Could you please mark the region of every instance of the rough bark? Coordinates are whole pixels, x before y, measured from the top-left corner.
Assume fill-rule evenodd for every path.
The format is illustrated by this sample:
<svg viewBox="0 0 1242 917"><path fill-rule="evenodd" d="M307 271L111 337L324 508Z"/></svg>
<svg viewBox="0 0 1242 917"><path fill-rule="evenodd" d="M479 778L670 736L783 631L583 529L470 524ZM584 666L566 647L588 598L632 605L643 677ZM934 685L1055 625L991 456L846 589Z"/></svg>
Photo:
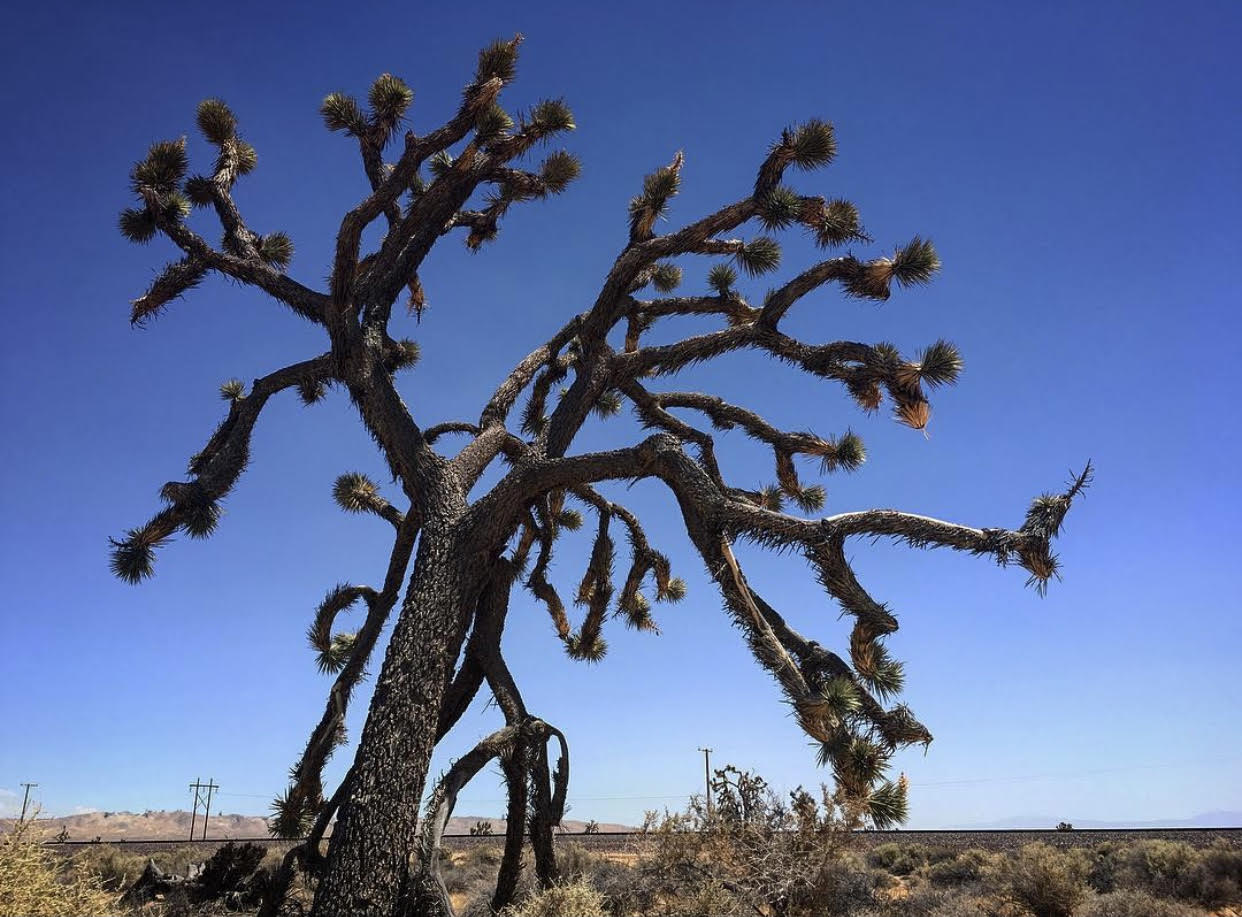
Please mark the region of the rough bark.
<svg viewBox="0 0 1242 917"><path fill-rule="evenodd" d="M327 866L316 895L314 913L388 917L406 891L420 803L434 746L443 692L463 631L462 610L469 601L467 568L451 523L465 506L460 494L446 493L443 506L432 509L425 518L408 593L380 673L353 768L352 784L340 812L329 851Z"/></svg>

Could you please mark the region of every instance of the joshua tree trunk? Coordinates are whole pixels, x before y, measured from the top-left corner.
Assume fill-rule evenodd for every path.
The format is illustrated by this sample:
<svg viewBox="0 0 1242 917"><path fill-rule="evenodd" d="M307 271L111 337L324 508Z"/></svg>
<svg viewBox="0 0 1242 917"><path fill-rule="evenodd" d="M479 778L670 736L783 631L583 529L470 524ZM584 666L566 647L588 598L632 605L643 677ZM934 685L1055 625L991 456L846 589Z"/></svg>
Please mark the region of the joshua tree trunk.
<svg viewBox="0 0 1242 917"><path fill-rule="evenodd" d="M440 531L427 522L423 529L410 586L379 677L355 761L352 788L341 807L313 912L318 915L357 915L361 917L392 917L394 903L405 895L422 794L437 738L437 728L445 687L464 632L462 609L468 605L460 546L452 528Z"/></svg>

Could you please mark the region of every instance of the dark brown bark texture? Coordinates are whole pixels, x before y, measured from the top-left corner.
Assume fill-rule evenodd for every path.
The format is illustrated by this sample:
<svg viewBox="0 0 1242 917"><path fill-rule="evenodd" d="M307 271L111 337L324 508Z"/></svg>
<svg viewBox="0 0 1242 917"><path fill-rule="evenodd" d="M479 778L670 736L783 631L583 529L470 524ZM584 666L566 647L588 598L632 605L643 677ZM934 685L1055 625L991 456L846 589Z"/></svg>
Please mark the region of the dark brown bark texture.
<svg viewBox="0 0 1242 917"><path fill-rule="evenodd" d="M371 193L341 219L327 291L315 291L286 275L293 245L285 234L252 232L232 199L232 188L257 162L227 105L212 99L198 106L198 127L220 153L209 175L189 175L184 140L154 144L130 176L138 205L121 214L121 233L136 242L163 235L181 254L133 304L132 322L143 324L213 273L257 287L324 331L327 352L244 384L225 383L228 415L189 465L189 479L164 485L162 510L113 542L112 570L132 583L152 575L155 555L178 531L201 538L216 528L220 504L247 465L252 431L269 399L291 388L309 405L334 388L345 391L382 452L400 497L395 504L363 474L344 474L333 489L340 507L391 524L395 536L381 586L340 584L328 592L307 633L322 670L334 676L326 705L272 817L274 832L306 839L287 855L261 913L275 916L298 868L317 878L315 917L453 914L439 871L440 837L460 790L489 762L499 761L509 791L508 834L492 908L512 902L529 842L536 876L545 886L558 880L553 833L564 812L570 768L565 735L527 708L501 651L502 634L515 587L544 605L569 657L595 661L605 655L604 625L615 616L637 629L656 630L652 602L677 602L685 590L634 514L598 486L650 477L667 485L693 544L757 661L770 672L838 783L877 827L905 817L905 783L884 777L893 751L932 738L904 704L885 706L903 688L903 672L883 641L897 629L896 616L858 583L843 548L850 537L893 538L919 548L943 546L1022 566L1041 590L1058 570L1050 547L1072 502L1089 481L1090 466L1061 492L1037 497L1018 528L976 528L886 509L807 519L823 506L823 488L800 480L798 459L818 460L822 473L855 470L865 459L862 442L849 431L833 439L775 427L754 410L702 392L654 390L661 378L742 349L763 352L814 377L837 383L866 412L889 400L897 420L918 430L928 424L928 389L955 381L962 364L955 348L940 340L912 359L886 344L804 342L783 333L780 320L804 297L832 283L846 296L883 301L898 287L928 283L940 263L924 238L869 261L838 254L811 266L752 306L735 286L739 271L754 277L779 267L780 247L767 235L731 236L753 221L772 232L800 225L824 248L869 242L852 203L799 194L784 184L786 170L825 167L836 152L831 125L815 120L786 129L759 162L754 186L740 199L665 235L655 232L681 182L683 155L647 176L629 208L629 236L595 296L504 376L478 417L421 427L397 390L395 376L416 363L417 345L390 337L393 306L402 294L420 321L428 301L418 271L439 240L459 229L472 249L493 239L511 206L561 193L578 173L577 160L554 151L531 171L515 165L537 144L573 128L572 114L561 100L538 103L517 119L500 109L499 98L514 76L520 37L484 48L456 116L428 134L397 133L413 95L401 80L385 73L370 88L367 107L336 93L321 106L326 126L356 139ZM847 652L837 654L796 632L750 585L732 548L738 539L802 553L830 599L855 619ZM350 699L398 602L400 607L349 775L326 799L322 768L343 739ZM459 759L433 787L426 786L432 753L485 685L503 713L506 725ZM740 430L773 455L775 483L755 492L728 483L710 430ZM614 414L628 401L646 434L627 449L575 454L572 446L585 423ZM593 547L568 603L548 576L557 542L581 528ZM674 343L645 344L647 330L669 316L694 316L708 328ZM704 294L669 296L697 255L715 258ZM220 249L188 226L193 207L209 208L225 230ZM361 602L366 618L354 632L339 629L337 617ZM362 252L363 231L382 218L387 229L375 251ZM507 465L497 484L481 491L481 475L500 461ZM337 823L325 856L320 839L334 816ZM629 558L615 579L619 537Z"/></svg>

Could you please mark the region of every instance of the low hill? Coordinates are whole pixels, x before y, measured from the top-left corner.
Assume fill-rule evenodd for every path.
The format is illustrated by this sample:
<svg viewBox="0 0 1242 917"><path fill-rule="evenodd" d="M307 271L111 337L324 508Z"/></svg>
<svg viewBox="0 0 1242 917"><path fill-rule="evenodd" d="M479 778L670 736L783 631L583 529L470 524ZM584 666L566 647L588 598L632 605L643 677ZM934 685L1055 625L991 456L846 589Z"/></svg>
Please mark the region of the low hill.
<svg viewBox="0 0 1242 917"><path fill-rule="evenodd" d="M89 841L98 838L102 841L177 840L190 838L191 813L187 811L148 810L142 813L120 812L95 812L51 818L38 818L38 824L51 836L66 830L70 841ZM208 839L255 838L268 836L267 820L264 816L212 813L207 828ZM478 816L461 816L450 819L446 834L468 834L477 823L486 822L491 824L493 833L504 833L506 823L501 819L488 819ZM586 822L566 820L561 829L568 833L582 833ZM634 830L629 826L614 824L599 824L599 830L605 832ZM202 837L203 817L201 811L195 820L194 838ZM7 832L13 823L13 819L0 819L0 833Z"/></svg>

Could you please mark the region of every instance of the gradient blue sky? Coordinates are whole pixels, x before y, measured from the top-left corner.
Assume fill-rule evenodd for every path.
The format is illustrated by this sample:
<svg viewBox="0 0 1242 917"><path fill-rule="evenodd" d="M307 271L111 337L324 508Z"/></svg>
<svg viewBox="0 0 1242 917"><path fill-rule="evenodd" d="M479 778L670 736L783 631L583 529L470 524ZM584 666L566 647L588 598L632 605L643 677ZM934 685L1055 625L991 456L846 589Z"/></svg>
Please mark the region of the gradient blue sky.
<svg viewBox="0 0 1242 917"><path fill-rule="evenodd" d="M815 116L836 123L841 155L827 171L795 177L799 188L854 199L880 250L922 232L934 238L946 266L934 286L873 306L821 291L799 306L788 327L810 340L892 340L909 352L945 335L967 359L960 385L937 396L928 437L860 412L838 391L757 359L735 357L681 379L762 408L781 425L862 434L871 458L855 475L826 480L831 511L886 505L981 525L1018 524L1029 499L1092 457L1098 483L1072 515L1060 546L1065 576L1042 600L1023 586L1024 574L968 557L861 543L851 546L861 580L902 618L889 646L908 663L907 699L937 737L929 752L904 753L914 828L981 822L1026 813L1052 818L1136 820L1242 807L1238 588L1239 320L1241 7L1234 2L948 3L321 4L39 3L11 11L0 51L5 89L2 414L3 674L0 678L0 807L29 780L47 812L188 807L190 780L214 775L225 811L264 812L319 714L327 685L302 637L316 602L333 582L379 580L388 555L382 523L341 515L329 497L335 475L354 468L382 478L383 464L341 395L308 409L289 396L271 403L256 434L252 460L213 539L165 548L154 581L132 588L109 576L106 538L143 521L220 419L219 382L251 377L323 349L316 331L256 293L212 279L144 331L128 327L128 306L172 250L126 244L114 229L130 166L152 140L187 134L203 168L208 152L193 130L194 104L211 95L230 101L261 163L236 194L253 227L294 236L294 276L321 284L339 215L365 192L352 143L321 128L316 106L330 90L364 91L380 71L400 73L416 90L411 123L423 131L451 114L479 47L493 37L525 32L520 81L506 95L511 107L564 93L580 127L566 142L586 166L571 194L512 213L496 243L472 257L455 238L436 251L423 275L432 306L421 324L397 321L425 350L401 391L421 423L473 417L506 368L587 303L623 240L626 203L646 173L683 148L687 160L670 227L744 194L767 145L787 123ZM505 644L532 709L565 729L574 750L571 817L636 822L645 809L679 805L701 782L700 745L787 788L821 780L811 748L725 618L660 488L643 484L626 493L691 589L685 604L660 611L661 637L612 629L610 656L594 668L565 659L542 608L520 599ZM838 646L847 630L798 558L742 549L751 578L802 629ZM772 479L765 452L729 435L721 447L727 472L744 485ZM495 726L497 714L477 703L451 737L437 767ZM488 775L467 790L458 812L498 815L499 784ZM627 414L587 433L582 449L627 441L636 428ZM794 232L785 242L785 275L811 262L816 251ZM710 261L686 263L686 290L700 289ZM572 580L582 549L564 549L558 575Z"/></svg>

